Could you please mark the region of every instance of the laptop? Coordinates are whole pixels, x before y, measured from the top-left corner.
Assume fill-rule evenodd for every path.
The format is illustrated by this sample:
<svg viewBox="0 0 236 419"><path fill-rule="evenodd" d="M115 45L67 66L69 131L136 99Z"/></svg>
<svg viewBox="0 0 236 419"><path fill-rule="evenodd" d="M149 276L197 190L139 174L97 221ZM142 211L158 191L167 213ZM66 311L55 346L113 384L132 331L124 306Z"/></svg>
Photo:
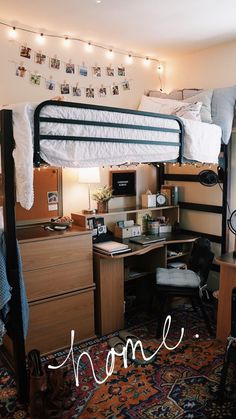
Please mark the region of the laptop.
<svg viewBox="0 0 236 419"><path fill-rule="evenodd" d="M129 241L137 244L146 245L157 242L164 241L166 240L166 237L161 237L158 235L140 235L142 236L133 237L129 239Z"/></svg>

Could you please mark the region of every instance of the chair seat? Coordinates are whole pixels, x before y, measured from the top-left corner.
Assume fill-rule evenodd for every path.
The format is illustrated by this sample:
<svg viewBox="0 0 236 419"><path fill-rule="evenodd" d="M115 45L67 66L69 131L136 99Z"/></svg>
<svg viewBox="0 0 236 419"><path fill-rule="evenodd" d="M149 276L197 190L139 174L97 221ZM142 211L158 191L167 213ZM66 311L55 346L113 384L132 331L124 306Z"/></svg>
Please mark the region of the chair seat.
<svg viewBox="0 0 236 419"><path fill-rule="evenodd" d="M194 271L186 269L175 269L157 268L156 271L156 285L180 287L198 288L200 285L200 277Z"/></svg>

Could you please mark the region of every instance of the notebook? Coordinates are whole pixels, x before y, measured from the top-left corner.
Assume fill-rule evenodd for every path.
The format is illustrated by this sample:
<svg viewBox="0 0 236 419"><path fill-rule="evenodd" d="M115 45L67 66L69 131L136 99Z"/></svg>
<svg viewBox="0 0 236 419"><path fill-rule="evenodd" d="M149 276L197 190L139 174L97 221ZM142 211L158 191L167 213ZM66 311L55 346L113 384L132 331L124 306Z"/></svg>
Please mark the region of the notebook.
<svg viewBox="0 0 236 419"><path fill-rule="evenodd" d="M135 243L139 244L146 245L157 242L161 241L165 241L166 239L166 237L161 237L157 235L141 235L141 236L130 238L129 241Z"/></svg>
<svg viewBox="0 0 236 419"><path fill-rule="evenodd" d="M93 246L94 250L98 251L104 254L111 255L112 255L129 251L131 251L127 244L124 244L119 242L111 241L106 241L108 242L96 243Z"/></svg>

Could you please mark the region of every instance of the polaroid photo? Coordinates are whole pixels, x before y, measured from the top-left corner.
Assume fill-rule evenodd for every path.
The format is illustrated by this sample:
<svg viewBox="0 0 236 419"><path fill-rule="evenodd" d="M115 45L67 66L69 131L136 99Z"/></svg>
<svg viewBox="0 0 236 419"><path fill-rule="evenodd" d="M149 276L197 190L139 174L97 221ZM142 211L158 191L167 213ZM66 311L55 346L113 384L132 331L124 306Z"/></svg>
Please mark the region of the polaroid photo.
<svg viewBox="0 0 236 419"><path fill-rule="evenodd" d="M21 65L19 65L16 69L16 76L24 78L22 77L25 77L27 71L25 67Z"/></svg>
<svg viewBox="0 0 236 419"><path fill-rule="evenodd" d="M30 82L35 85L40 85L41 79L41 75L35 74L31 74L30 77Z"/></svg>
<svg viewBox="0 0 236 419"><path fill-rule="evenodd" d="M86 98L94 98L94 88L86 88Z"/></svg>
<svg viewBox="0 0 236 419"><path fill-rule="evenodd" d="M75 65L71 63L67 63L65 64L66 68L66 73L70 74L74 74L75 72Z"/></svg>
<svg viewBox="0 0 236 419"><path fill-rule="evenodd" d="M61 94L70 94L70 87L68 83L64 83L60 85Z"/></svg>
<svg viewBox="0 0 236 419"><path fill-rule="evenodd" d="M124 90L130 90L130 86L129 81L126 81L122 82L123 91Z"/></svg>
<svg viewBox="0 0 236 419"><path fill-rule="evenodd" d="M106 69L107 73L107 76L114 76L115 71L113 67L107 67Z"/></svg>
<svg viewBox="0 0 236 419"><path fill-rule="evenodd" d="M51 191L53 192L48 192L47 195L48 204L53 203L58 203L58 192L56 191Z"/></svg>
<svg viewBox="0 0 236 419"><path fill-rule="evenodd" d="M118 76L125 76L125 67L121 66L122 67L118 67Z"/></svg>
<svg viewBox="0 0 236 419"><path fill-rule="evenodd" d="M88 75L88 68L84 66L79 66L79 75L85 77L89 76Z"/></svg>
<svg viewBox="0 0 236 419"><path fill-rule="evenodd" d="M92 67L92 74L96 77L101 77L101 67L97 66L93 66L95 67Z"/></svg>
<svg viewBox="0 0 236 419"><path fill-rule="evenodd" d="M44 64L46 61L46 55L40 53L36 53L35 56L35 63L40 64Z"/></svg>
<svg viewBox="0 0 236 419"><path fill-rule="evenodd" d="M73 96L77 96L77 97L81 96L81 89L79 87L75 86L76 87L72 87L72 94Z"/></svg>
<svg viewBox="0 0 236 419"><path fill-rule="evenodd" d="M59 70L60 68L60 60L56 58L50 58L50 66L51 68Z"/></svg>
<svg viewBox="0 0 236 419"><path fill-rule="evenodd" d="M99 97L105 97L107 95L107 91L106 87L102 87L98 89L98 93Z"/></svg>
<svg viewBox="0 0 236 419"><path fill-rule="evenodd" d="M111 91L112 95L119 95L119 86L117 85L115 85L111 87Z"/></svg>
<svg viewBox="0 0 236 419"><path fill-rule="evenodd" d="M55 90L56 86L56 82L53 80L50 79L46 80L46 89L53 91Z"/></svg>
<svg viewBox="0 0 236 419"><path fill-rule="evenodd" d="M25 58L30 59L31 57L31 48L29 48L25 46L21 46L20 51L20 56L24 57Z"/></svg>

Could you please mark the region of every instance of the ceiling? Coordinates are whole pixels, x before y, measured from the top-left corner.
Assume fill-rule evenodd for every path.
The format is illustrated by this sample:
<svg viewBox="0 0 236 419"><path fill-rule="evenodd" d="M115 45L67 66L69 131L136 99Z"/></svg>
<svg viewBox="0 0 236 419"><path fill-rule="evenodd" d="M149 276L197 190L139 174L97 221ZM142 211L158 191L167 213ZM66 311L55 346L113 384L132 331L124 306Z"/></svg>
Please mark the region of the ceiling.
<svg viewBox="0 0 236 419"><path fill-rule="evenodd" d="M131 52L163 59L171 55L188 53L230 40L236 39L236 0L230 0L107 0L103 0L98 4L96 0L41 0L37 3L31 0L0 0L0 20L23 27L60 35L76 36L82 39Z"/></svg>

